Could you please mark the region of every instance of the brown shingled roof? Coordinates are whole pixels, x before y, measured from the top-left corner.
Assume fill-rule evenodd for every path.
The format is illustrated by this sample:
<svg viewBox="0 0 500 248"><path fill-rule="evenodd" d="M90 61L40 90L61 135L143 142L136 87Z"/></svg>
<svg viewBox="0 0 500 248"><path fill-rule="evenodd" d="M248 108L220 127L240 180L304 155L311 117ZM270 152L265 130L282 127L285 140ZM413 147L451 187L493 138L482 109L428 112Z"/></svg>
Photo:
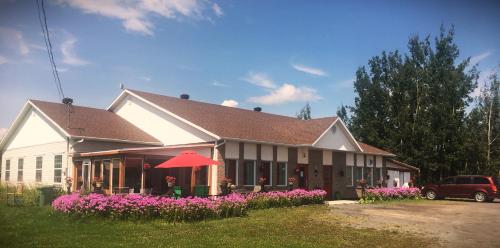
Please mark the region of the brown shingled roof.
<svg viewBox="0 0 500 248"><path fill-rule="evenodd" d="M93 108L77 106L74 105L71 107L70 122L68 127L68 113L64 104L34 100L29 101L38 108L61 128L72 136L105 139L119 140L132 142L151 143L160 143L157 139L151 136L127 121L118 115L105 110Z"/></svg>
<svg viewBox="0 0 500 248"><path fill-rule="evenodd" d="M388 156L395 156L395 155L391 153L375 147L358 141L358 143L362 149L363 149L364 153L368 153L370 154Z"/></svg>
<svg viewBox="0 0 500 248"><path fill-rule="evenodd" d="M230 107L167 96L133 90L127 90L142 98L204 129L209 132L226 139L238 139L281 144L302 145L311 145L336 119L336 117L330 117L308 120L300 120L296 118Z"/></svg>

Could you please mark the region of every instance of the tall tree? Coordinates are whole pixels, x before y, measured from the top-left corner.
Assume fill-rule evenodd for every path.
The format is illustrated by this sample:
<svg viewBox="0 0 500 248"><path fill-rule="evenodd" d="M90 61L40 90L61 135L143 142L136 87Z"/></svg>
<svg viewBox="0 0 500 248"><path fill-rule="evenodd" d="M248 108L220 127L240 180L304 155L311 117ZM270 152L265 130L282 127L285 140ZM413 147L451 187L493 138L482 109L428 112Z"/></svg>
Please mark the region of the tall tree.
<svg viewBox="0 0 500 248"><path fill-rule="evenodd" d="M307 102L305 106L301 109L297 115L296 115L298 119L306 120L310 120L311 118L311 108L309 104L309 102Z"/></svg>
<svg viewBox="0 0 500 248"><path fill-rule="evenodd" d="M454 28L446 31L442 26L440 32L432 45L428 36L422 40L417 36L410 38L408 45L408 52L402 57L398 51L390 52L384 52L379 56L375 56L368 61L368 70L364 67L360 67L356 73L355 88L355 105L351 108L352 116L352 130L354 135L362 141L393 151L405 161L418 166L421 170L424 180L429 180L456 173L465 167L464 155L466 135L466 108L473 99L469 96L476 86L478 72L474 67L467 71L469 60L457 61L459 56L459 50L454 41Z"/></svg>
<svg viewBox="0 0 500 248"><path fill-rule="evenodd" d="M348 114L346 106L345 107L342 103L341 105L337 110L337 116L345 123L348 128L350 128L350 118Z"/></svg>

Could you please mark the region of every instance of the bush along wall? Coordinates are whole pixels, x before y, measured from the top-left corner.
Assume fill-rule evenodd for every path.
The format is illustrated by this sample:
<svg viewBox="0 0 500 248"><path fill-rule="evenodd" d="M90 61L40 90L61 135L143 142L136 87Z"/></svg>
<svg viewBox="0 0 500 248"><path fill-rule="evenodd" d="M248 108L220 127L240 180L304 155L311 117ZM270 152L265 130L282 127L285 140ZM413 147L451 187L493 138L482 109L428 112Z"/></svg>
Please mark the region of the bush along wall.
<svg viewBox="0 0 500 248"><path fill-rule="evenodd" d="M421 192L419 188L412 187L410 188L385 188L367 189L364 195L360 201L362 203L370 203L382 201L405 200L415 200L422 199Z"/></svg>
<svg viewBox="0 0 500 248"><path fill-rule="evenodd" d="M58 197L52 204L53 209L57 212L76 217L84 217L95 216L114 219L162 219L169 222L198 221L200 220L232 217L245 216L249 209L259 209L275 207L286 207L310 204L318 204L323 202L326 192L321 190L306 191L304 190L295 190L288 192L253 193L245 196L236 193L214 199L196 197L176 199L165 197L146 196L133 194L127 195L116 195L108 196L97 194L81 195L77 193Z"/></svg>

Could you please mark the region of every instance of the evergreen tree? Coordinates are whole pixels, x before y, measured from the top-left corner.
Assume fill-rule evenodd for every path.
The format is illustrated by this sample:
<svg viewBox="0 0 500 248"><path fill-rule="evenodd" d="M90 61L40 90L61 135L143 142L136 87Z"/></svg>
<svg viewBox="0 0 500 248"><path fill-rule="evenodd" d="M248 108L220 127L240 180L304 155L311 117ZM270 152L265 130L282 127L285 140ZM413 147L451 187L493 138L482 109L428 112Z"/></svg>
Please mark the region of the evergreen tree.
<svg viewBox="0 0 500 248"><path fill-rule="evenodd" d="M306 120L310 120L311 118L311 109L308 101L305 106L301 109L299 113L297 114L296 115L298 119Z"/></svg>
<svg viewBox="0 0 500 248"><path fill-rule="evenodd" d="M345 107L342 103L341 105L337 110L337 117L339 117L345 124L349 129L350 127L350 119L348 115L346 105Z"/></svg>
<svg viewBox="0 0 500 248"><path fill-rule="evenodd" d="M350 108L352 113L351 127L353 134L360 140L389 150L397 154L404 161L417 166L421 169L423 179L427 181L441 177L456 174L467 167L465 156L467 149L465 143L467 139L467 130L474 123L468 123L466 109L472 100L470 93L475 89L478 73L474 66L468 71L469 60L458 61L459 50L454 41L454 29L446 30L443 27L432 45L428 36L422 40L416 35L408 41L408 53L402 56L396 51L382 54L369 60L368 69L361 67L357 70L354 84L356 97L354 106Z"/></svg>

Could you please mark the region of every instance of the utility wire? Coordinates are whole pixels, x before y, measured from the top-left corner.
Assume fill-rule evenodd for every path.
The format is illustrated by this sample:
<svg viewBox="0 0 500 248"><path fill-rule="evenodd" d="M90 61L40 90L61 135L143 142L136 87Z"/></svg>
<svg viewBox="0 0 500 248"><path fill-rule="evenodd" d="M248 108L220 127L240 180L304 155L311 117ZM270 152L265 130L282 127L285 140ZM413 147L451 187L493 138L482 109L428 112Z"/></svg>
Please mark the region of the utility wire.
<svg viewBox="0 0 500 248"><path fill-rule="evenodd" d="M47 22L46 11L45 12L44 0L36 0L37 7L38 13L38 17L42 30L43 36L50 62L55 85L59 96L61 100L65 97L55 61L51 43L50 38Z"/></svg>

